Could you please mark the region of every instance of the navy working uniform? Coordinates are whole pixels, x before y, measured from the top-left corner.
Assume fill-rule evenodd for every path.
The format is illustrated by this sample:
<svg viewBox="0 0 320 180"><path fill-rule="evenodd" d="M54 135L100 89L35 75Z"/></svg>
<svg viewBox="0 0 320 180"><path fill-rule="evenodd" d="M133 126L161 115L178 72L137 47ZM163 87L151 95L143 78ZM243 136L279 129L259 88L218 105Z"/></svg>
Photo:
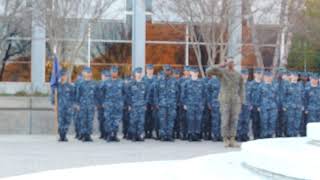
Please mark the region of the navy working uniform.
<svg viewBox="0 0 320 180"><path fill-rule="evenodd" d="M179 112L178 110L179 115L180 127L179 125L180 129L181 137L179 137L183 140L186 140L187 138L187 126L186 111L185 111L181 102L182 96L181 98L181 93L178 100ZM178 82L179 87L178 87L180 91L184 91L184 86L186 82L190 77L190 75L188 73L190 72L191 68L190 66L185 66L184 69L184 76L179 79Z"/></svg>
<svg viewBox="0 0 320 180"><path fill-rule="evenodd" d="M212 141L219 141L222 139L221 136L221 121L220 108L220 104L218 99L220 90L220 83L219 79L216 76L212 76L207 85L207 100L208 106L210 110L211 128L211 135Z"/></svg>
<svg viewBox="0 0 320 180"><path fill-rule="evenodd" d="M262 138L272 138L273 134L275 133L277 117L278 115L278 89L277 84L271 81L269 82L263 82L261 85L261 95L260 116L260 133L259 137ZM272 73L270 72L265 72L264 76L266 76L270 78L272 78Z"/></svg>
<svg viewBox="0 0 320 180"><path fill-rule="evenodd" d="M60 137L59 141L67 141L66 135L68 131L72 119L72 115L74 104L74 86L68 82L59 82L57 86L57 90L58 100L58 105L57 103L58 109L58 132ZM61 76L65 76L67 75L67 71L63 69L61 70L60 71L60 78ZM51 103L54 104L55 102L55 91L51 96Z"/></svg>
<svg viewBox="0 0 320 180"><path fill-rule="evenodd" d="M153 135L152 134L155 127L156 116L154 104L154 87L156 80L156 76L153 75L149 77L147 75L143 77L143 81L144 81L146 86L147 100L147 109L145 115L145 138L152 138ZM147 69L151 70L155 69L154 68L152 64L148 64L146 67Z"/></svg>
<svg viewBox="0 0 320 180"><path fill-rule="evenodd" d="M178 84L176 79L171 77L172 69L170 65L164 65L165 75L158 80L156 84L155 91L155 103L157 107L158 108L159 108L158 112L159 122L159 128L160 140L165 141L173 141L173 133L174 121L176 117L177 112L176 111L177 101L179 97L178 96Z"/></svg>
<svg viewBox="0 0 320 180"><path fill-rule="evenodd" d="M247 141L250 139L249 136L249 129L250 119L251 107L252 107L250 103L250 94L251 90L250 89L250 84L251 84L246 78L245 83L245 96L246 96L245 100L242 104L241 109L241 111L239 115L239 118L237 130L237 140L242 142ZM248 76L248 72L249 73L247 69L244 69L240 72L243 74L247 76Z"/></svg>
<svg viewBox="0 0 320 180"><path fill-rule="evenodd" d="M93 128L93 122L94 118L95 108L97 104L96 100L97 98L97 86L96 82L92 80L88 80L84 79L80 84L77 90L76 95L76 101L79 107L80 111L79 116L80 114L80 135L82 140L85 141L92 141L91 136ZM86 73L92 73L91 68L85 66L84 71Z"/></svg>
<svg viewBox="0 0 320 180"><path fill-rule="evenodd" d="M145 118L145 114L147 102L147 91L145 82L141 80L133 79L130 83L128 87L128 101L130 112L129 134L132 138L133 141L143 141L144 139L143 135L144 133ZM136 73L142 74L142 68L139 67L134 69L134 74L138 74Z"/></svg>
<svg viewBox="0 0 320 180"><path fill-rule="evenodd" d="M102 91L104 81L110 78L110 72L107 70L103 70L101 74L102 78L100 82L98 84L97 101L98 105L97 110L98 113L99 129L101 136L100 134L100 139L104 139L105 137L104 123L105 121L104 113L103 102L104 101Z"/></svg>
<svg viewBox="0 0 320 180"><path fill-rule="evenodd" d="M251 106L252 106L251 112L252 126L252 130L254 139L258 139L260 134L260 111L259 113L261 98L261 81L259 80L254 80L250 82L249 98ZM257 68L255 71L256 76L257 75L261 75L262 71L262 69L261 68Z"/></svg>
<svg viewBox="0 0 320 180"><path fill-rule="evenodd" d="M204 109L206 96L206 89L205 85L202 80L198 78L194 79L190 78L190 79L186 81L184 88L182 92L182 101L185 111L186 109L187 114L187 118L188 136L189 141L199 141L200 139L201 131L202 117ZM192 72L194 73L198 73L198 69L194 68L192 68Z"/></svg>
<svg viewBox="0 0 320 180"><path fill-rule="evenodd" d="M124 85L123 81L117 77L112 77L112 78L104 82L103 89L104 102L103 104L105 111L104 116L105 114L105 121L104 125L107 136L107 140L108 142L113 141L119 141L118 137L117 139L117 135L119 128L119 124L123 117L123 112L125 96ZM115 67L115 66L111 68L111 73L113 74L117 74L118 72L118 67Z"/></svg>
<svg viewBox="0 0 320 180"><path fill-rule="evenodd" d="M305 135L306 131L306 125L307 123L316 122L320 122L320 89L319 84L313 84L310 82L306 84L305 91L305 112L307 116L307 121L303 123L302 124L302 135ZM317 81L318 80L318 76L316 74L312 74L310 78L312 82L313 81Z"/></svg>
<svg viewBox="0 0 320 180"><path fill-rule="evenodd" d="M302 114L304 110L304 88L302 84L302 83L295 81L291 81L286 89L285 97L286 95L286 101L284 105L284 110L286 111L287 117L287 136L290 137L298 136L299 134L301 121L302 119ZM296 78L299 76L294 72L291 73L291 78Z"/></svg>

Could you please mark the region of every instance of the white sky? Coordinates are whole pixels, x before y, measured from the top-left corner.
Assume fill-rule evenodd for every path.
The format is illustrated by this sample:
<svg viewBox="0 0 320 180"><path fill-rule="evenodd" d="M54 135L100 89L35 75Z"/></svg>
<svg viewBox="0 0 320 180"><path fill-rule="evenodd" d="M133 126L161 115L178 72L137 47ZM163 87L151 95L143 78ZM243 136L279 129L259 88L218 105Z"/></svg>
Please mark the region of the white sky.
<svg viewBox="0 0 320 180"><path fill-rule="evenodd" d="M256 23L261 24L275 24L279 22L280 6L280 1L278 0L253 0L253 6L252 10L255 11L259 9L255 14L255 19ZM112 4L110 8L106 11L104 17L103 15L103 19L123 20L125 19L126 11L126 0L116 0L114 4ZM160 14L159 9L158 7L157 9L157 4L159 0L153 0L153 9L154 13L153 18L154 21L160 21L167 20L175 22L182 22L182 21L176 14L172 12L168 12L165 14L161 12ZM0 0L0 14L4 14L4 2L7 0ZM32 0L22 0L26 2ZM170 1L171 0L167 0L169 4Z"/></svg>

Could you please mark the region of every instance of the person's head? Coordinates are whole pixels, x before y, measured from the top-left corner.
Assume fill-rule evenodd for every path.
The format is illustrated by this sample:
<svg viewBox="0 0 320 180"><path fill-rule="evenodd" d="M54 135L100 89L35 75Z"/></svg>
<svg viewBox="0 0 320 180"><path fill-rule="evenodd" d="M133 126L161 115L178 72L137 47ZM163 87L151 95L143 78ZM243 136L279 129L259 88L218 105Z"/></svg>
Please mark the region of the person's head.
<svg viewBox="0 0 320 180"><path fill-rule="evenodd" d="M228 57L226 60L227 68L230 70L234 70L235 64L235 63L232 57Z"/></svg>
<svg viewBox="0 0 320 180"><path fill-rule="evenodd" d="M272 83L273 79L273 77L272 72L268 71L267 71L265 72L264 73L264 82L269 84Z"/></svg>
<svg viewBox="0 0 320 180"><path fill-rule="evenodd" d="M92 69L89 67L84 67L83 72L84 81L85 80L91 80L92 78Z"/></svg>
<svg viewBox="0 0 320 180"><path fill-rule="evenodd" d="M249 73L247 69L242 69L241 71L241 75L244 80L247 81L248 77L249 77Z"/></svg>
<svg viewBox="0 0 320 180"><path fill-rule="evenodd" d="M192 80L193 79L198 79L199 73L199 69L195 67L193 67L190 72Z"/></svg>
<svg viewBox="0 0 320 180"><path fill-rule="evenodd" d="M316 86L318 86L319 80L319 76L317 74L313 73L310 75L310 81L311 85L315 87Z"/></svg>
<svg viewBox="0 0 320 180"><path fill-rule="evenodd" d="M134 79L138 81L140 81L142 78L142 73L143 69L140 67L136 67L134 70Z"/></svg>
<svg viewBox="0 0 320 180"><path fill-rule="evenodd" d="M107 70L103 70L101 74L101 80L108 80L110 77L111 76L109 71Z"/></svg>
<svg viewBox="0 0 320 180"><path fill-rule="evenodd" d="M290 73L290 78L291 82L297 82L299 77L298 74L299 73L293 72Z"/></svg>
<svg viewBox="0 0 320 180"><path fill-rule="evenodd" d="M147 76L151 77L149 76L153 76L154 72L154 68L153 64L148 64L146 67L146 71L147 75Z"/></svg>
<svg viewBox="0 0 320 180"><path fill-rule="evenodd" d="M173 72L173 77L177 79L181 78L180 77L180 70L176 69L174 69Z"/></svg>
<svg viewBox="0 0 320 180"><path fill-rule="evenodd" d="M262 77L262 69L260 68L256 68L254 72L254 79L257 81L261 81Z"/></svg>
<svg viewBox="0 0 320 180"><path fill-rule="evenodd" d="M114 79L118 78L118 75L119 71L118 67L114 66L112 66L111 69L111 78Z"/></svg>
<svg viewBox="0 0 320 180"><path fill-rule="evenodd" d="M286 81L290 80L288 78L288 74L286 73L282 73L281 75L281 79L285 81Z"/></svg>
<svg viewBox="0 0 320 180"><path fill-rule="evenodd" d="M172 67L171 66L166 64L165 66L164 64L164 68L163 66L165 76L171 76L172 72Z"/></svg>
<svg viewBox="0 0 320 180"><path fill-rule="evenodd" d="M63 83L67 82L68 78L67 70L63 69L61 69L59 73L61 83Z"/></svg>
<svg viewBox="0 0 320 180"><path fill-rule="evenodd" d="M184 77L189 77L190 75L190 66L184 66L184 68L183 73Z"/></svg>

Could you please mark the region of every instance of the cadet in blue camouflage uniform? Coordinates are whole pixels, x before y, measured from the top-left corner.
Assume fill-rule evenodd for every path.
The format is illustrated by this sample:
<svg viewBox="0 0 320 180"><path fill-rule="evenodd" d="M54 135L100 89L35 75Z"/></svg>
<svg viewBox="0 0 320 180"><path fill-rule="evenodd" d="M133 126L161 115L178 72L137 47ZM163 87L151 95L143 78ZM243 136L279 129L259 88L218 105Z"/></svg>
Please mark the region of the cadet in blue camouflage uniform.
<svg viewBox="0 0 320 180"><path fill-rule="evenodd" d="M129 84L128 93L128 98L130 114L129 132L131 136L133 141L144 141L144 137L145 115L147 103L147 91L145 82L142 79L142 69L141 67L137 67L134 71L134 80L132 80Z"/></svg>
<svg viewBox="0 0 320 180"><path fill-rule="evenodd" d="M240 115L239 113L239 118L237 130L237 140L241 142L244 142L249 140L249 133L250 115L251 110L250 97L250 82L248 81L248 77L249 73L247 69L243 69L241 72L242 77L244 81L245 85L246 95L245 93L246 99L245 97L246 101L242 104Z"/></svg>
<svg viewBox="0 0 320 180"><path fill-rule="evenodd" d="M145 118L145 138L153 138L153 131L155 127L156 115L156 113L154 103L154 86L156 81L156 77L154 74L154 68L152 64L148 64L146 67L146 74L143 78L144 83L146 84L147 98L147 108Z"/></svg>
<svg viewBox="0 0 320 180"><path fill-rule="evenodd" d="M318 78L318 75L313 73L310 77L310 83L307 83L306 87L305 88L305 112L307 116L307 120L304 124L303 122L301 129L302 129L301 135L304 136L306 135L306 124L312 122L320 122L320 90Z"/></svg>
<svg viewBox="0 0 320 180"><path fill-rule="evenodd" d="M289 83L288 78L287 71L286 73L285 69L280 69L280 71L278 73L279 76L278 83L279 101L278 104L278 118L276 128L276 137L284 137L286 133L286 122L287 122L286 118L286 114L283 110L283 105L286 99L285 93L286 89L287 88Z"/></svg>
<svg viewBox="0 0 320 180"><path fill-rule="evenodd" d="M178 84L177 80L171 77L172 71L172 69L170 65L164 65L164 70L165 72L164 77L162 77L157 81L155 89L155 103L157 107L159 110L158 112L160 128L159 130L160 138L161 141L173 141L173 131L174 121L176 117L177 112L176 111L177 101L179 97L178 96Z"/></svg>
<svg viewBox="0 0 320 180"><path fill-rule="evenodd" d="M98 119L99 123L100 139L105 139L105 135L104 125L105 119L104 115L103 102L104 101L102 91L104 81L110 79L110 72L107 70L103 70L101 73L101 80L98 84L97 100L98 106L97 105Z"/></svg>
<svg viewBox="0 0 320 180"><path fill-rule="evenodd" d="M187 126L186 111L184 109L182 104L181 103L181 97L179 97L178 103L179 109L178 113L179 113L180 128L181 136L180 135L181 140L187 140ZM185 66L184 68L183 77L180 78L178 82L179 83L179 87L180 91L183 91L185 82L190 78L190 71L191 67L189 66Z"/></svg>
<svg viewBox="0 0 320 180"><path fill-rule="evenodd" d="M307 117L308 119L306 111L304 110L302 114L302 118L300 126L300 133L299 131L300 136L306 136L306 131ZM304 72L299 72L300 76L298 80L300 82L301 82L304 88L305 91L306 87L306 85L307 87L309 83L310 85L309 78L310 73ZM304 95L304 102L306 101ZM304 105L306 105L305 103Z"/></svg>
<svg viewBox="0 0 320 180"><path fill-rule="evenodd" d="M207 101L210 112L211 131L211 135L212 141L221 141L221 123L220 104L218 99L219 95L220 87L220 83L219 79L215 76L212 76L208 82L207 87Z"/></svg>
<svg viewBox="0 0 320 180"><path fill-rule="evenodd" d="M260 138L272 138L274 133L275 133L277 116L278 112L278 88L276 83L273 83L272 77L272 73L270 72L265 72L264 75L264 81L261 86L261 95L260 116Z"/></svg>
<svg viewBox="0 0 320 180"><path fill-rule="evenodd" d="M80 140L80 132L81 126L80 121L81 121L80 117L80 113L78 108L74 108L73 114L73 118L75 133L76 133L75 138ZM75 93L78 92L79 87L82 81L83 81L83 77L82 73L83 73L82 71L80 75L78 75L78 76L74 86L75 86Z"/></svg>
<svg viewBox="0 0 320 180"><path fill-rule="evenodd" d="M105 129L107 136L106 140L109 142L114 141L118 142L119 140L117 136L117 135L119 128L119 124L123 117L123 113L125 97L125 93L124 84L122 80L118 78L118 67L113 66L111 69L111 79L104 82L103 89L104 101L103 105L105 110Z"/></svg>
<svg viewBox="0 0 320 180"><path fill-rule="evenodd" d="M76 101L78 105L78 107L80 111L80 122L81 126L80 133L81 139L86 142L91 141L92 141L91 135L92 133L95 108L97 104L96 100L97 96L97 84L96 82L92 80L92 71L90 67L85 67L83 71L84 71L84 79L80 84L78 90L77 88L76 97Z"/></svg>
<svg viewBox="0 0 320 180"><path fill-rule="evenodd" d="M178 108L182 107L178 104L180 104L180 99L179 97L177 104L177 115L174 122L174 127L173 138L178 139L180 138L180 112L179 114L180 109ZM173 69L173 78L175 78L178 82L180 78L180 74L181 72L177 69ZM181 88L180 90L180 86L178 83L178 95L180 98Z"/></svg>
<svg viewBox="0 0 320 180"><path fill-rule="evenodd" d="M67 71L63 69L61 70L60 71L60 81L57 86L57 90L58 98L58 105L57 103L58 109L58 125L59 141L68 141L67 137L66 137L72 118L72 114L74 106L74 86L69 83L68 80ZM54 104L55 102L55 92L53 92L51 96L51 103Z"/></svg>
<svg viewBox="0 0 320 180"><path fill-rule="evenodd" d="M254 73L254 80L250 82L250 90L249 92L250 102L249 102L252 106L251 112L252 126L252 130L254 139L258 139L260 134L260 116L259 107L261 100L261 91L262 73L262 69L257 67Z"/></svg>
<svg viewBox="0 0 320 180"><path fill-rule="evenodd" d="M199 75L199 70L196 68L192 68L191 73L191 79L187 80L184 86L184 88L181 95L182 97L182 102L183 106L187 113L187 114L188 140L190 141L200 141L201 139L201 130L202 118L205 104L206 96L206 88L204 82L198 77Z"/></svg>
<svg viewBox="0 0 320 180"><path fill-rule="evenodd" d="M132 136L129 132L130 114L129 110L128 93L129 85L132 80L131 77L125 77L123 82L124 86L124 98L125 96L123 112L122 123L122 128L123 138L129 140L133 139L132 138Z"/></svg>
<svg viewBox="0 0 320 180"><path fill-rule="evenodd" d="M202 117L202 122L201 129L202 127L201 137L205 140L211 140L211 124L210 111L208 105L208 103L207 94L205 100L206 101L205 104ZM203 77L202 80L205 86L207 93L208 87L209 77Z"/></svg>
<svg viewBox="0 0 320 180"><path fill-rule="evenodd" d="M286 94L285 92L286 97L286 101L284 105L284 111L286 111L287 117L287 136L290 137L298 136L299 134L301 121L302 119L302 114L304 110L304 88L302 84L303 83L298 82L298 74L292 71L291 76L291 80L287 88L286 89Z"/></svg>

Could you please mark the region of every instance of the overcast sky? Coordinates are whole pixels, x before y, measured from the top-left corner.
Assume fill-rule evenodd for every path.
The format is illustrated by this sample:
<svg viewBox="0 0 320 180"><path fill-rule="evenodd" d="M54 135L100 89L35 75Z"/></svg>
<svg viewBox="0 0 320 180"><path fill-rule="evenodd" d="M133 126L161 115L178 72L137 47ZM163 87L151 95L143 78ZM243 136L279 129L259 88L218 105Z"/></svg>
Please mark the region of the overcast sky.
<svg viewBox="0 0 320 180"><path fill-rule="evenodd" d="M280 1L278 0L253 0L253 11L256 11L255 16L255 21L260 24L275 24L279 22L280 6ZM116 0L111 6L105 13L103 17L103 19L123 20L125 20L126 14L126 0ZM157 0L153 0L153 9L154 13L153 20L156 21L163 21L164 19L169 20L175 22L180 22L182 21L175 13L171 12L164 15L163 13L159 13L158 11L157 4ZM6 0L0 0L0 14L4 14L4 5ZM32 0L23 0L26 2Z"/></svg>

